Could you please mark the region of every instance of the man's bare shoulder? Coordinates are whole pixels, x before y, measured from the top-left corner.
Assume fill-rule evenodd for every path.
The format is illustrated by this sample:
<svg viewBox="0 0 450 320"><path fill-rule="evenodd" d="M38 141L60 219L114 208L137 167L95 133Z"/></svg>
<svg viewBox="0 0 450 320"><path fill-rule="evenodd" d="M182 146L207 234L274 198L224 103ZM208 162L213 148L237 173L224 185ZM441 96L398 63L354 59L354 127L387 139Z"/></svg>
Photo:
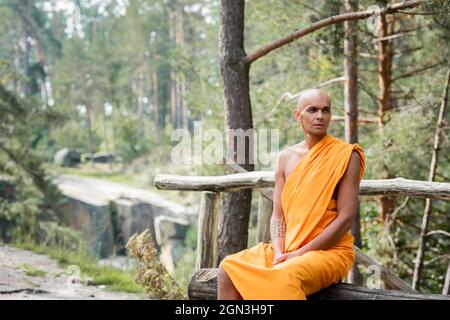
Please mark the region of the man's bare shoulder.
<svg viewBox="0 0 450 320"><path fill-rule="evenodd" d="M300 142L296 144L285 148L286 149L281 150L279 154L279 158L283 158L290 157L293 155L302 156L303 153L305 152L304 147L305 142L303 141Z"/></svg>
<svg viewBox="0 0 450 320"><path fill-rule="evenodd" d="M286 166L294 157L294 160L300 158L305 154L306 150L304 150L304 141L300 142L300 143L287 147L279 152L278 155L277 164L277 168L276 166L277 171L281 171L284 172Z"/></svg>

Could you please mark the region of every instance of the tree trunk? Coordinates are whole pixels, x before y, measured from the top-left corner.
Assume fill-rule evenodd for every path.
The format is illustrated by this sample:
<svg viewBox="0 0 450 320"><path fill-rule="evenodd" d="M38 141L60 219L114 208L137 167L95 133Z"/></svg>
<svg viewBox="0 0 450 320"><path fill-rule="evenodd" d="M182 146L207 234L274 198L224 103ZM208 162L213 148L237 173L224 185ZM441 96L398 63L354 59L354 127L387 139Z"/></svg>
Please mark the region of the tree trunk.
<svg viewBox="0 0 450 320"><path fill-rule="evenodd" d="M415 262L415 267L414 269L412 286L414 290L419 290L421 272L423 268L423 262L426 245L427 235L429 222L432 211L432 204L431 199L427 198L425 206L420 235L419 246ZM433 148L433 152L431 161L428 181L433 181L435 176L442 132L442 128L444 125L445 112L447 105L447 100L450 83L450 68L447 72L446 82L444 88L441 100L441 104L438 119Z"/></svg>
<svg viewBox="0 0 450 320"><path fill-rule="evenodd" d="M385 113L393 109L392 101L392 93L391 91L392 81L393 49L392 40L380 40L378 43L378 68L379 90L378 104L379 124L381 135L383 138L383 129L385 122ZM394 19L393 15L385 14L380 14L380 26L378 34L378 38L385 38L389 36L393 33ZM381 215L381 220L386 223L395 208L395 199L391 197L384 197L384 196L379 199ZM386 167L386 172L382 179L387 179L394 178L390 173L389 168ZM385 148L389 148L388 144Z"/></svg>
<svg viewBox="0 0 450 320"><path fill-rule="evenodd" d="M357 98L358 94L357 75L357 33L356 22L352 21L344 21L344 28L345 32L344 39L344 75L346 79L344 86L345 129L345 138L348 143L358 143L358 103ZM360 224L360 214L359 205L358 205L355 217L355 222L352 231L355 241L355 245L360 248L362 247ZM348 282L355 284L362 285L363 281L362 275L358 268L358 265L355 263L348 275ZM357 0L345 0L345 8L347 12L354 12L358 10Z"/></svg>
<svg viewBox="0 0 450 320"><path fill-rule="evenodd" d="M24 83L22 87L24 96L28 96L30 94L31 90L31 79L30 58L30 54L31 48L29 40L30 36L31 36L30 27L26 22L27 21L23 18L22 17L23 39L25 46L23 54L23 60L24 72L26 77L25 81L21 82Z"/></svg>
<svg viewBox="0 0 450 320"><path fill-rule="evenodd" d="M146 63L144 62L140 67L137 78L134 79L134 84L136 92L137 100L137 106L136 119L137 123L136 128L136 133L137 141L142 141L142 138L145 131L144 128L145 124L144 119L144 103L143 98L145 95L145 77Z"/></svg>
<svg viewBox="0 0 450 320"><path fill-rule="evenodd" d="M177 81L178 85L178 92L177 96L179 119L179 125L183 127L184 129L188 129L189 127L188 123L189 115L186 102L184 98L185 91L186 89L186 85L184 80ZM185 43L184 28L184 11L181 6L178 6L176 12L175 19L176 27L175 25L176 30L175 37L175 45L183 47Z"/></svg>
<svg viewBox="0 0 450 320"><path fill-rule="evenodd" d="M179 128L177 117L177 83L175 74L173 66L171 64L170 69L170 99L172 127L175 129ZM168 20L169 34L169 38L172 44L175 44L176 34L176 14L170 6L168 9Z"/></svg>
<svg viewBox="0 0 450 320"><path fill-rule="evenodd" d="M14 76L13 81L14 79L14 90L15 94L19 96L21 92L21 86L22 88L20 77L19 78L20 70L20 48L18 43L15 43L13 49L13 60L12 65L13 63Z"/></svg>
<svg viewBox="0 0 450 320"><path fill-rule="evenodd" d="M91 162L91 166L94 167L93 153L93 143L92 124L92 112L90 104L86 104L86 118L88 133L88 146L90 157Z"/></svg>
<svg viewBox="0 0 450 320"><path fill-rule="evenodd" d="M220 15L221 23L220 38L220 64L224 87L225 128L227 132L227 156L236 161L238 155L235 140L230 134L233 129L253 130L253 125L249 89L249 65L243 60L246 56L244 48L244 18L245 0L221 0L221 11ZM236 192L225 192L223 198L223 213L220 217L219 224L218 247L218 256L219 262L228 255L247 248L248 231L252 192L251 190L243 190ZM245 142L245 156L245 162L241 165L248 171L254 171L254 164L249 162L250 156L252 141Z"/></svg>
<svg viewBox="0 0 450 320"><path fill-rule="evenodd" d="M154 49L152 52L153 63L152 78L151 85L152 83L152 92L153 110L153 114L154 128L156 137L156 141L160 141L160 129L159 116L160 118L159 109L159 103L158 82L158 77L156 59L156 54Z"/></svg>

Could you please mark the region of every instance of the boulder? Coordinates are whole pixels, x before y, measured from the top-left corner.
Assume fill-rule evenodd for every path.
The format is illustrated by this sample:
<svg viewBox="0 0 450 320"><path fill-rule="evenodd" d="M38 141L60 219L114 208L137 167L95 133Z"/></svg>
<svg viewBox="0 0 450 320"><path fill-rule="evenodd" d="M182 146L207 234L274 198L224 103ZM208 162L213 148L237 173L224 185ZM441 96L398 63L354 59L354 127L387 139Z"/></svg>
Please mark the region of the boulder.
<svg viewBox="0 0 450 320"><path fill-rule="evenodd" d="M120 198L114 201L115 211L114 215L116 218L114 222L114 228L116 236L116 242L118 246L117 254L126 254L125 246L131 236L136 233L140 233L148 229L149 229L153 243L156 245L156 239L154 225L152 208L151 204L132 198Z"/></svg>
<svg viewBox="0 0 450 320"><path fill-rule="evenodd" d="M81 161L81 155L79 152L72 150L68 148L63 148L56 153L54 157L54 164L64 167L74 167L78 165Z"/></svg>
<svg viewBox="0 0 450 320"><path fill-rule="evenodd" d="M87 201L84 199L67 198L64 204L62 204L62 209L61 211L65 213L64 219L65 225L81 232L91 251L101 258L106 258L113 254L115 248L111 212L109 203L101 202L103 201Z"/></svg>
<svg viewBox="0 0 450 320"><path fill-rule="evenodd" d="M170 274L174 274L175 267L178 261L180 260L186 234L189 227L189 221L186 219L162 215L158 215L154 220L155 228L156 242L160 249L160 260Z"/></svg>
<svg viewBox="0 0 450 320"><path fill-rule="evenodd" d="M114 160L114 156L112 153L102 152L98 152L100 153L91 154L87 154L85 159L87 160L85 161L92 161L95 163L109 163L113 161Z"/></svg>

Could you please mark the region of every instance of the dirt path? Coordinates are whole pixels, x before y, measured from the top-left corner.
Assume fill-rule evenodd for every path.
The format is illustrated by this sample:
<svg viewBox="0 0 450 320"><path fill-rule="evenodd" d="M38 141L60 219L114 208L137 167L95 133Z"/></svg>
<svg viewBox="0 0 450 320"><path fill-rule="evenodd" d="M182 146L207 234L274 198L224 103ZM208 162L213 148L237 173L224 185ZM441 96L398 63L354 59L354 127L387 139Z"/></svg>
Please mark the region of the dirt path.
<svg viewBox="0 0 450 320"><path fill-rule="evenodd" d="M76 281L70 281L79 278L76 276L78 269L74 266L64 269L58 266L57 262L46 256L8 246L0 245L0 300L19 299L33 300L46 299L54 299L99 300L134 300L143 299L146 297L136 294L108 291L102 286L87 285Z"/></svg>

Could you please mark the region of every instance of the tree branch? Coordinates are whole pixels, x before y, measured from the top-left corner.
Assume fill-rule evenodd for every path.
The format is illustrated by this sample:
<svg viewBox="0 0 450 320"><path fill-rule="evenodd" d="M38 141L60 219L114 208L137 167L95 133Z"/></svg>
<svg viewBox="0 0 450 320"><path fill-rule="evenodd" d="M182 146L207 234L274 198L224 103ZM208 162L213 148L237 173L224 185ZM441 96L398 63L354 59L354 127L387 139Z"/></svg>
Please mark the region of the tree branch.
<svg viewBox="0 0 450 320"><path fill-rule="evenodd" d="M298 98L300 95L304 90L300 91L300 92L293 94L289 92L285 92L280 98L274 108L261 120L257 122L256 121L255 127L257 127L261 124L266 121L271 117L281 104L283 101L288 100L292 100ZM317 89L325 87L333 84L337 82L339 82L346 81L345 77L336 77L311 87L312 88L317 88Z"/></svg>
<svg viewBox="0 0 450 320"><path fill-rule="evenodd" d="M346 21L365 19L377 13L373 10L366 10L357 12L347 13L329 17L316 22L304 29L299 30L284 37L273 41L249 54L244 58L244 62L250 64L272 51L281 47L324 27ZM410 1L406 1L387 6L378 13L383 14L393 13L399 10L407 8L413 8L421 4L424 0L412 0Z"/></svg>
<svg viewBox="0 0 450 320"><path fill-rule="evenodd" d="M430 231L425 235L428 237L434 234L440 234L444 235L448 237L450 237L450 233L446 231L442 230L432 230L434 231Z"/></svg>
<svg viewBox="0 0 450 320"><path fill-rule="evenodd" d="M411 76L417 73L419 73L438 66L442 64L444 62L442 61L435 64L423 67L406 73L393 78L392 79L393 82L398 80L404 78Z"/></svg>
<svg viewBox="0 0 450 320"><path fill-rule="evenodd" d="M358 117L357 123L371 124L378 124L379 122L379 118L375 117ZM336 115L332 115L331 121L345 121L345 116Z"/></svg>

